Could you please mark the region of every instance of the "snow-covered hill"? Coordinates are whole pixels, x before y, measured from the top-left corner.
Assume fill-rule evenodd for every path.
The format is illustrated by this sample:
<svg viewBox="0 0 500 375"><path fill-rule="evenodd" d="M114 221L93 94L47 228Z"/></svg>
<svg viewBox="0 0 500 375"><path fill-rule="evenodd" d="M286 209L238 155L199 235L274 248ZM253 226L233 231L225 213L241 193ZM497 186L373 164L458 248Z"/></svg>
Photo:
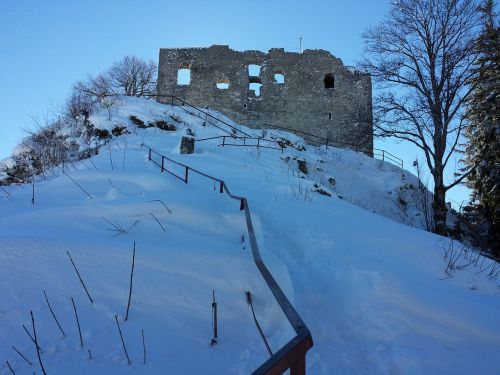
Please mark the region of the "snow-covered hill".
<svg viewBox="0 0 500 375"><path fill-rule="evenodd" d="M35 184L35 205L31 205L31 186L10 187L0 199L0 344L1 374L9 374L7 359L16 373L40 373L36 352L22 325L31 328L30 309L34 313L44 364L48 374L193 373L249 373L268 358L255 326L244 292L252 291L256 313L273 350L279 349L294 334L252 261L243 217L236 202L224 195L208 180L193 176L188 185L159 170L147 157L145 143L167 156L225 180L232 192L248 197L263 259L311 330L314 341L307 363L310 374L357 374L498 373L500 340L500 282L489 277L491 261L482 258L462 269L446 270L451 255L458 258L455 268L477 259L469 253L459 254L459 244L449 251L450 241L400 222L421 226L422 213L412 206L408 195L418 182L414 176L391 165L348 150L317 148L307 145L305 152L289 146L283 151L251 147L220 147L217 139L195 143L195 154L179 155L180 138L189 130L198 139L222 135L219 129L204 125L202 120L176 108L141 99L123 98L113 109L94 113L89 120L99 130L126 127L131 134L119 135L100 148L100 154L48 174L46 179ZM219 307L219 344L210 347L212 290ZM163 120L176 125L177 131L137 128L130 120L130 114L145 122ZM130 319L124 323L134 240L137 248ZM70 252L95 302L91 304L65 252ZM114 317L118 316L132 364L128 367ZM266 138L281 136L296 144L304 144L300 138L283 132L266 131ZM45 302L44 289L66 335L62 336ZM76 303L85 345L81 347L71 297ZM299 172L296 159L306 159L308 174ZM148 361L143 365L142 329L145 337ZM31 367L12 349L13 345L35 365ZM67 140L85 149L82 141L76 138ZM261 130L244 129L248 134L263 135Z"/></svg>

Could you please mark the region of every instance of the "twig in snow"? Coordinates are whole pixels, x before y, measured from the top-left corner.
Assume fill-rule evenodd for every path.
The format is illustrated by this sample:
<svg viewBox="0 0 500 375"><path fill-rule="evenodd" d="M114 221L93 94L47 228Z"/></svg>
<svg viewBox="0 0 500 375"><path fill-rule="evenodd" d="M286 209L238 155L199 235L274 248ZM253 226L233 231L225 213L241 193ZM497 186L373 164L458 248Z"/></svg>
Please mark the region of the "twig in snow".
<svg viewBox="0 0 500 375"><path fill-rule="evenodd" d="M106 229L111 231L116 232L116 236L122 235L124 234L128 234L128 233L138 222L138 220L135 221L128 229L124 229L122 226L115 222L111 222L111 221L103 217L100 217L109 224L111 225L111 227Z"/></svg>
<svg viewBox="0 0 500 375"><path fill-rule="evenodd" d="M173 213L171 211L162 200L153 200L148 202L160 202L165 208L169 213Z"/></svg>
<svg viewBox="0 0 500 375"><path fill-rule="evenodd" d="M132 264L130 277L130 281L129 294L127 307L125 319L123 320L127 321L128 319L129 310L131 301L132 290L133 282L133 276L135 265L135 253L136 251L135 242L134 240L133 247L133 251Z"/></svg>
<svg viewBox="0 0 500 375"><path fill-rule="evenodd" d="M46 293L45 290L43 290L44 296L50 311L61 332L63 336L64 337L65 337L65 333L62 328L57 318L56 317L54 312L50 304Z"/></svg>
<svg viewBox="0 0 500 375"><path fill-rule="evenodd" d="M212 312L212 319L213 333L213 337L211 341L211 346L216 345L218 341L218 337L217 312L217 304L215 298L215 292L213 289L213 293Z"/></svg>
<svg viewBox="0 0 500 375"><path fill-rule="evenodd" d="M10 192L9 192L1 186L0 185L0 189L6 194L7 198L10 198L11 196Z"/></svg>
<svg viewBox="0 0 500 375"><path fill-rule="evenodd" d="M263 340L267 350L270 356L274 355L273 354L269 345L260 326L260 325L257 320L256 317L253 306L252 297L250 290L246 292L247 303L250 305L254 320L255 323L260 335L261 336Z"/></svg>
<svg viewBox="0 0 500 375"><path fill-rule="evenodd" d="M142 336L143 352L143 363L145 366L146 362L146 350L144 334L144 330L143 329L141 330Z"/></svg>
<svg viewBox="0 0 500 375"><path fill-rule="evenodd" d="M13 350L20 356L24 359L24 361L28 363L31 366L33 366L32 362L27 359L15 346L12 346Z"/></svg>
<svg viewBox="0 0 500 375"><path fill-rule="evenodd" d="M43 365L41 358L40 352L40 348L38 345L38 341L36 333L35 322L33 312L34 311L30 311L32 322L33 333L35 342L35 345L37 350L37 354L40 366L42 371L44 375L46 375L46 372Z"/></svg>
<svg viewBox="0 0 500 375"><path fill-rule="evenodd" d="M85 346L84 345L82 336L81 331L81 329L77 312L76 305L75 305L73 297L71 297L71 301L73 306L75 315L78 328L80 340L81 347Z"/></svg>
<svg viewBox="0 0 500 375"><path fill-rule="evenodd" d="M70 176L67 173L63 172L64 174L65 175L79 187L88 197L92 199L94 197L87 191L77 182Z"/></svg>
<svg viewBox="0 0 500 375"><path fill-rule="evenodd" d="M16 375L14 371L8 361L6 361L6 363L9 369L13 375Z"/></svg>
<svg viewBox="0 0 500 375"><path fill-rule="evenodd" d="M114 170L113 162L112 158L111 147L110 149L110 144L108 144L109 155L110 159L111 169Z"/></svg>
<svg viewBox="0 0 500 375"><path fill-rule="evenodd" d="M127 145L128 145L126 140L123 141L125 148L124 146L123 159L122 166L122 170L124 170L125 166L126 153L127 149Z"/></svg>
<svg viewBox="0 0 500 375"><path fill-rule="evenodd" d="M160 226L162 229L164 233L165 231L165 229L161 223L153 213L150 213L150 214L156 221Z"/></svg>
<svg viewBox="0 0 500 375"><path fill-rule="evenodd" d="M34 338L30 333L27 328L23 325L22 326L23 328L28 335L31 340L35 345L36 343L36 342ZM39 345L38 348L42 353L43 351Z"/></svg>
<svg viewBox="0 0 500 375"><path fill-rule="evenodd" d="M452 275L450 275L448 276L437 279L440 280L444 280L455 277Z"/></svg>
<svg viewBox="0 0 500 375"><path fill-rule="evenodd" d="M126 348L123 337L119 323L117 317L117 315L115 315L115 319L118 329L122 344L129 366L131 363Z"/></svg>
<svg viewBox="0 0 500 375"><path fill-rule="evenodd" d="M92 160L92 158L89 158L89 160L96 170L98 170L98 169L95 164Z"/></svg>
<svg viewBox="0 0 500 375"><path fill-rule="evenodd" d="M91 302L92 304L93 302L93 300L90 295L84 283L76 266L72 259L70 254L68 250L67 253L67 254L74 268L81 283L88 297Z"/></svg>

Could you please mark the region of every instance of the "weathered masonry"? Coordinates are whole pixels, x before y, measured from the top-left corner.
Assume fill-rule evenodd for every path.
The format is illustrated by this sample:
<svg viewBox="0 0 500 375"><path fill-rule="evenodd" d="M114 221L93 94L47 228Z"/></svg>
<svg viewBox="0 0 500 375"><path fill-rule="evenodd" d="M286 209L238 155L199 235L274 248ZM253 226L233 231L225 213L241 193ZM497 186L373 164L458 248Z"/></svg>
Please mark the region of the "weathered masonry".
<svg viewBox="0 0 500 375"><path fill-rule="evenodd" d="M221 112L236 122L256 128L264 127L268 125L282 126L319 135L357 147L366 153L372 154L373 144L372 121L372 98L371 79L369 75L344 66L340 60L324 50L306 50L302 53L286 52L280 48L271 49L268 53L257 51L235 51L224 45L216 45L206 48L159 49L158 95L174 95L196 106L208 107ZM159 97L159 101L167 102L169 99Z"/></svg>

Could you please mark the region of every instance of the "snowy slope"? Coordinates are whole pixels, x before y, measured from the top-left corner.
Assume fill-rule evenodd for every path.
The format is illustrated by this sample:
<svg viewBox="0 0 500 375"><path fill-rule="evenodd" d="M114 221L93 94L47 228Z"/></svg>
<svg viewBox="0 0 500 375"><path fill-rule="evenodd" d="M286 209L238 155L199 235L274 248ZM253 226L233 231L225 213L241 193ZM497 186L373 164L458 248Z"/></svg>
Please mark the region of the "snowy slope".
<svg viewBox="0 0 500 375"><path fill-rule="evenodd" d="M310 328L315 344L308 355L308 370L314 374L355 374L498 373L500 340L500 283L487 277L489 260L446 274L443 256L448 240L399 223L400 215L393 199L406 183L416 183L414 176L395 167L351 151L308 147L306 152L290 148L281 151L239 147L219 147L217 140L196 143L195 155L179 155L180 138L189 126L198 139L221 135L221 130L202 126L203 121L178 109L145 100L126 98L116 105L109 122L109 112L96 113L89 119L96 127L111 129L118 124L127 126L132 133L115 138L90 160L79 162L66 175L58 171L36 186L36 204L32 207L30 186L15 187L10 198L0 197L0 344L1 374L8 374L7 359L17 373L32 373L32 369L12 350L12 344L25 354L39 373L35 348L21 326L31 327L30 309L34 311L44 364L49 374L180 373L249 373L268 357L255 327L244 291L252 291L257 316L275 351L294 335L253 263L246 240L245 222L237 203L220 194L209 180L193 177L188 185L160 171L149 161L141 142L149 145L165 155L225 180L232 192L248 197L263 259ZM165 132L155 128L136 129L127 116L134 115L145 121L176 118L182 120L176 132ZM219 344L210 347L212 289L216 294L219 310ZM130 320L124 322L134 240L137 250ZM70 251L95 302L90 304L65 252ZM132 365L127 366L114 318L118 315ZM82 328L84 345L81 349L70 296L75 299ZM45 290L67 336L61 336L44 299ZM306 158L310 172L305 176L297 170L295 158ZM119 224L128 232L118 235L106 220ZM146 336L147 364L143 365L142 328ZM269 132L265 136L281 135L300 143L301 139L285 133ZM314 184L331 193L331 198L317 193ZM257 135L262 131L244 129ZM467 264L462 257L456 264ZM94 357L88 360L88 348ZM87 196L75 182L92 196Z"/></svg>

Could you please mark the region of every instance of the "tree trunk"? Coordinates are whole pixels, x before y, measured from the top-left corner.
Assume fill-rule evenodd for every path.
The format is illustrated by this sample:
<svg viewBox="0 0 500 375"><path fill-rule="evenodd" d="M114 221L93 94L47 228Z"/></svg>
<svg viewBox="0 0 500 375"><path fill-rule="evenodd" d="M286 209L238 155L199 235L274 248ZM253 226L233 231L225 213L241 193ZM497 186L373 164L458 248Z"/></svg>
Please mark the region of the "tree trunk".
<svg viewBox="0 0 500 375"><path fill-rule="evenodd" d="M443 177L443 173L442 168L440 169L436 168L434 174L434 186L433 209L433 232L440 235L446 236L446 219L447 211L445 197L446 190L444 186Z"/></svg>

